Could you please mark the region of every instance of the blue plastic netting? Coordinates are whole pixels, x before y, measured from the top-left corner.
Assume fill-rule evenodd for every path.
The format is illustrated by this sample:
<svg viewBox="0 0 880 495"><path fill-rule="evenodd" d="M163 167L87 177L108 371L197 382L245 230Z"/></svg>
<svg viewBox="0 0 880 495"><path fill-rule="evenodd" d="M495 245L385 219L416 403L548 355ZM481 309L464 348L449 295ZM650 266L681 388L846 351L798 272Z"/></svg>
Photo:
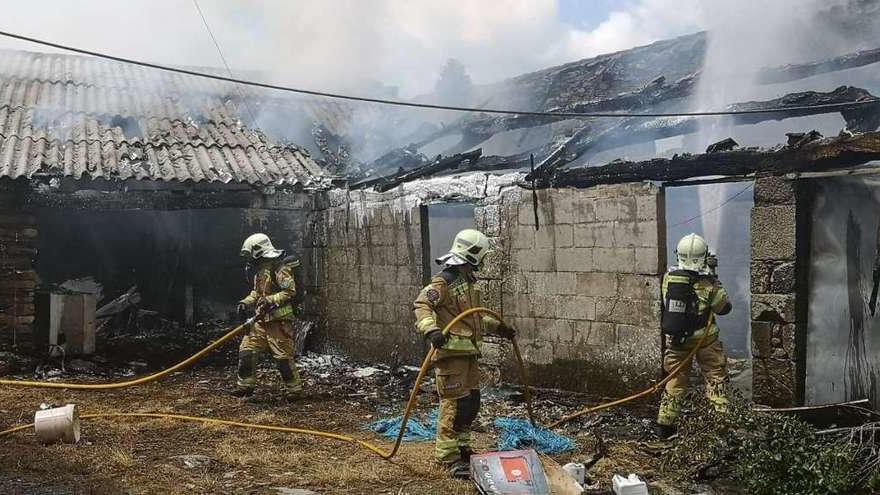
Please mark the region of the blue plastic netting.
<svg viewBox="0 0 880 495"><path fill-rule="evenodd" d="M540 453L557 454L572 450L576 447L575 442L569 438L555 433L547 429L537 426L533 426L528 420L504 417L495 419L493 425L501 431L497 445L498 451L514 450L531 448Z"/></svg>
<svg viewBox="0 0 880 495"><path fill-rule="evenodd" d="M408 421L403 439L406 442L414 442L434 440L437 430L437 422L439 411L436 408L426 415L422 421L412 417ZM396 439L400 431L403 416L395 416L395 417L379 420L367 425L366 429L370 430L392 439Z"/></svg>

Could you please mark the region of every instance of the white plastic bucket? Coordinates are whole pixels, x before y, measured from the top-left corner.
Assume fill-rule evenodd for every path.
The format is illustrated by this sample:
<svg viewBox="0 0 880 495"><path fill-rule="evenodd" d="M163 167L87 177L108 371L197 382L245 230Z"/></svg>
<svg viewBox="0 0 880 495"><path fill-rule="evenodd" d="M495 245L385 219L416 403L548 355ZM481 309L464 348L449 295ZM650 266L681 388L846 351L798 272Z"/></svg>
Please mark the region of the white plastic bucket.
<svg viewBox="0 0 880 495"><path fill-rule="evenodd" d="M575 479L579 485L583 485L585 480L585 476L586 472L585 465L581 463L569 463L563 466L563 470L564 470Z"/></svg>
<svg viewBox="0 0 880 495"><path fill-rule="evenodd" d="M78 411L76 404L69 404L62 407L36 411L34 418L35 433L40 441L45 444L54 443L60 441L66 443L77 443L80 438L80 427Z"/></svg>

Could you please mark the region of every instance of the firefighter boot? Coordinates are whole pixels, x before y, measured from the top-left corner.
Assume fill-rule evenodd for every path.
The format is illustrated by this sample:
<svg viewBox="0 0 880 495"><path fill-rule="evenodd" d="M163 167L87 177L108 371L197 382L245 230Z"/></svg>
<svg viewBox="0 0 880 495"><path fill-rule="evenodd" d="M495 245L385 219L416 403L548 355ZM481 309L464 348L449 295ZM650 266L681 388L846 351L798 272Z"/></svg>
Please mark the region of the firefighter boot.
<svg viewBox="0 0 880 495"><path fill-rule="evenodd" d="M302 397L303 385L296 365L289 359L280 359L276 360L281 378L285 395L288 400L297 400Z"/></svg>
<svg viewBox="0 0 880 495"><path fill-rule="evenodd" d="M256 381L255 373L256 371L256 354L252 351L244 350L239 352L239 361L238 363L236 389L232 392L232 396L241 397L247 397L253 394Z"/></svg>

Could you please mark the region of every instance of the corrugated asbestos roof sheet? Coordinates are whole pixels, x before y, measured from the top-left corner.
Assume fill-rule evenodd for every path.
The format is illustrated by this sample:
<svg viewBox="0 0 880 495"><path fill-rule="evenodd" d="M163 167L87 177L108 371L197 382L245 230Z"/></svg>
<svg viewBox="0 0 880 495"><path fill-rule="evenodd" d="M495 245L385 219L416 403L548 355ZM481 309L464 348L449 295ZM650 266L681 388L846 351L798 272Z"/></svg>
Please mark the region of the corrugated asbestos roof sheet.
<svg viewBox="0 0 880 495"><path fill-rule="evenodd" d="M241 95L248 90L224 82L155 70L88 57L15 51L0 51L0 177L60 177L209 182L240 182L258 185L296 184L308 187L324 185L329 175L299 146L271 141L264 133L244 126L240 118L249 111L241 106Z"/></svg>

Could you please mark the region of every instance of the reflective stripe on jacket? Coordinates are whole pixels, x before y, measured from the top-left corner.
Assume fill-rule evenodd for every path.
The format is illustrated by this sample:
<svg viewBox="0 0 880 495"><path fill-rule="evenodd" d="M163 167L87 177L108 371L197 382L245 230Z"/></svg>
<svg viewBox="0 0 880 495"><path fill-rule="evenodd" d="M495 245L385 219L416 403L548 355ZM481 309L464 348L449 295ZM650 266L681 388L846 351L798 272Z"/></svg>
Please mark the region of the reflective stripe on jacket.
<svg viewBox="0 0 880 495"><path fill-rule="evenodd" d="M265 302L279 307L268 315L264 321L287 320L294 319L294 310L292 302L297 290L293 272L293 264L284 264L276 269L273 260L267 260L259 263L254 276L254 288L241 302L250 305L255 305ZM273 283L272 271L275 270L275 280Z"/></svg>
<svg viewBox="0 0 880 495"><path fill-rule="evenodd" d="M434 277L428 285L422 289L414 303L414 311L417 330L424 335L434 330L441 330L458 315L471 308L481 306L481 296L478 290L473 287L475 281L453 269L448 269ZM447 342L438 354L438 359L450 355L479 354L484 331L495 332L499 324L498 321L487 315L474 314L466 317L450 329Z"/></svg>

